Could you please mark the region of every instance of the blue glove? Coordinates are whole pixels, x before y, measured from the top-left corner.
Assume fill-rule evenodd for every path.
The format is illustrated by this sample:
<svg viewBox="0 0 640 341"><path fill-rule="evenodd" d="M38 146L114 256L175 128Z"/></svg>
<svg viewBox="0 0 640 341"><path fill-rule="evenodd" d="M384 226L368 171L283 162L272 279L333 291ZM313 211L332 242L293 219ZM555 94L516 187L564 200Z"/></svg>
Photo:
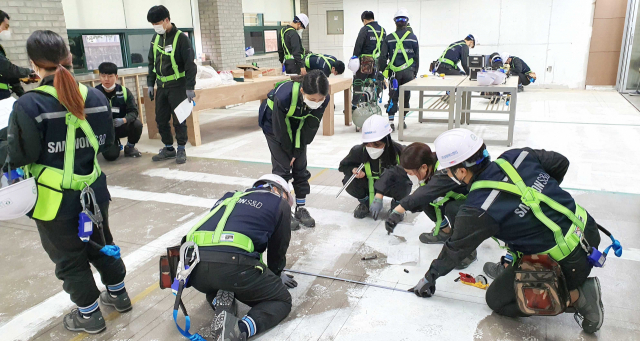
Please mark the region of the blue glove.
<svg viewBox="0 0 640 341"><path fill-rule="evenodd" d="M120 259L120 249L118 246L114 245L106 245L99 251L108 256L111 256L117 259Z"/></svg>
<svg viewBox="0 0 640 341"><path fill-rule="evenodd" d="M121 126L125 123L123 118L117 118L113 120L114 127L116 127L116 128Z"/></svg>
<svg viewBox="0 0 640 341"><path fill-rule="evenodd" d="M186 94L189 101L189 102L193 102L193 100L196 96L195 91L193 90L186 90Z"/></svg>
<svg viewBox="0 0 640 341"><path fill-rule="evenodd" d="M393 232L398 223L402 221L405 215L397 212L398 211L392 210L389 215L385 223L385 227L388 233L389 234Z"/></svg>
<svg viewBox="0 0 640 341"><path fill-rule="evenodd" d="M418 283L417 285L410 289L407 290L409 291L413 291L417 296L422 297L431 297L435 292L435 283L431 283L425 278L427 277L423 277Z"/></svg>
<svg viewBox="0 0 640 341"><path fill-rule="evenodd" d="M374 198L373 202L370 206L369 210L374 220L377 220L379 214L382 210L383 204L383 200L379 198Z"/></svg>

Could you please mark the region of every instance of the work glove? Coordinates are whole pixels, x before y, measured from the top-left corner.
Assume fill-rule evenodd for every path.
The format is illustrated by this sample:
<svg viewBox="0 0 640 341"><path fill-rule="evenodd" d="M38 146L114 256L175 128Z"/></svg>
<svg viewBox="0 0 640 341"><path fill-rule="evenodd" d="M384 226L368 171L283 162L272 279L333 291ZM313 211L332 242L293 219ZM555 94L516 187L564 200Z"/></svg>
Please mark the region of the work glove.
<svg viewBox="0 0 640 341"><path fill-rule="evenodd" d="M154 99L154 89L153 87L149 87L148 90L148 94L150 98L151 101L155 100Z"/></svg>
<svg viewBox="0 0 640 341"><path fill-rule="evenodd" d="M122 118L115 118L117 119L113 119L113 123L115 128L122 126L124 123L125 125L124 119Z"/></svg>
<svg viewBox="0 0 640 341"><path fill-rule="evenodd" d="M392 210L387 219L385 223L385 227L388 233L389 234L393 232L398 223L402 221L405 215L397 212L398 211Z"/></svg>
<svg viewBox="0 0 640 341"><path fill-rule="evenodd" d="M196 95L194 90L186 90L186 94L189 101L189 102L193 102L193 98L194 99Z"/></svg>
<svg viewBox="0 0 640 341"><path fill-rule="evenodd" d="M283 272L280 277L284 285L289 289L297 287L298 283L293 278L295 277L292 275L286 274Z"/></svg>
<svg viewBox="0 0 640 341"><path fill-rule="evenodd" d="M417 285L410 289L408 289L409 292L413 291L417 296L422 297L431 297L435 292L435 283L429 283L431 282L425 278L427 277L423 277L418 283Z"/></svg>
<svg viewBox="0 0 640 341"><path fill-rule="evenodd" d="M379 214L382 210L383 204L383 200L380 198L375 198L370 206L369 210L374 220L377 220Z"/></svg>

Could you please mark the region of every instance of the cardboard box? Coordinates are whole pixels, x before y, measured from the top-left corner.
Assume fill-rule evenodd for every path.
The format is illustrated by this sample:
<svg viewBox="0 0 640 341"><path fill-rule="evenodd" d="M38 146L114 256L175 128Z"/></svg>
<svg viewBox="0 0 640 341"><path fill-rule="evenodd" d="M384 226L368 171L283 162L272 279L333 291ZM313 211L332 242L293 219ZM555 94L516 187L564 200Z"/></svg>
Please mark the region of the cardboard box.
<svg viewBox="0 0 640 341"><path fill-rule="evenodd" d="M249 70L245 70L244 73L244 78L247 79L253 79L258 78L263 76L261 71Z"/></svg>
<svg viewBox="0 0 640 341"><path fill-rule="evenodd" d="M240 64L236 66L238 67L236 68L242 69L246 71L247 70L256 70L256 72L259 68L253 65L249 64Z"/></svg>
<svg viewBox="0 0 640 341"><path fill-rule="evenodd" d="M244 71L240 69L236 69L231 71L234 78L244 78Z"/></svg>
<svg viewBox="0 0 640 341"><path fill-rule="evenodd" d="M262 74L262 76L277 76L277 70L273 68L260 68L259 70Z"/></svg>

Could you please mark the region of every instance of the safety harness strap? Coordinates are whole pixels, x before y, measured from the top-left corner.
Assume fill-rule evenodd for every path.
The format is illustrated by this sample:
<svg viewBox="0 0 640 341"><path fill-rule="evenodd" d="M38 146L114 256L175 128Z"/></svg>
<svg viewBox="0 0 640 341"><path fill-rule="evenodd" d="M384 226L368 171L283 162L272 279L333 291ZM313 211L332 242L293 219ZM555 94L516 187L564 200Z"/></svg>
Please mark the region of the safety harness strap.
<svg viewBox="0 0 640 341"><path fill-rule="evenodd" d="M295 116L295 111L297 107L298 100L300 92L300 88L301 84L297 82L294 82L292 92L291 104L287 113L285 117L285 123L287 127L287 131L291 142L294 143L294 148L300 148L301 144L300 137L301 139L301 131L307 118L310 117L317 119L313 114L309 114L302 116ZM295 140L294 142L293 133L291 126L290 119L296 119L300 121L297 131ZM273 107L274 103L272 99L267 99L267 105L273 112ZM291 80L280 82L275 85L276 90L281 84L292 81Z"/></svg>
<svg viewBox="0 0 640 341"><path fill-rule="evenodd" d="M436 215L437 220L436 221L434 230L433 235L436 236L438 235L443 218L442 212L441 211L441 207L451 199L456 200L462 200L466 199L466 195L454 192L455 191L448 191L444 197L438 198L435 202L431 202L430 205L434 207Z"/></svg>
<svg viewBox="0 0 640 341"><path fill-rule="evenodd" d="M380 35L378 35L376 30L371 25L367 25L372 31L376 39L376 47L372 53L373 54L364 54L360 56L363 57L371 57L375 59L378 59L380 55L381 45L382 39L385 35L384 32L384 28L381 27Z"/></svg>
<svg viewBox="0 0 640 341"><path fill-rule="evenodd" d="M374 186L375 180L381 179L380 178L380 174L379 172L377 176L373 174L371 167L370 162L365 162L364 164L365 174L367 178L368 182L369 196L369 204L371 205L375 196L375 190ZM378 158L379 165L378 169L381 170L382 168L381 160L379 159ZM399 156L396 156L396 160L397 164L400 164L399 160ZM364 147L362 152L366 153L366 149Z"/></svg>
<svg viewBox="0 0 640 341"><path fill-rule="evenodd" d="M154 67L153 72L157 74L157 78L164 83L171 81L176 80L185 76L185 72L179 72L178 66L175 59L175 53L178 40L179 36L183 32L178 29L174 37L172 48L171 52L166 52L158 46L160 35L156 35L154 42ZM156 51L162 54L170 56L172 67L174 74L169 76L158 75L155 68L156 63L157 55ZM161 66L162 64L162 58L161 60ZM125 99L126 102L126 96Z"/></svg>
<svg viewBox="0 0 640 341"><path fill-rule="evenodd" d="M440 62L442 62L448 64L457 69L457 63L454 63L452 60L445 58L446 53L453 48L457 46L460 46L466 44L463 42L458 42L460 43L455 43L451 45L446 49L438 60Z"/></svg>
<svg viewBox="0 0 640 341"><path fill-rule="evenodd" d="M291 31L289 30L294 30L294 28L290 27L287 28L282 28L280 32L281 32L281 43L283 47L285 53L284 56L285 60L294 59L293 54L292 56L285 42L285 36L286 32Z"/></svg>
<svg viewBox="0 0 640 341"><path fill-rule="evenodd" d="M330 61L331 61L334 63L335 63L335 59L327 57L323 54L319 54L311 53L312 54L308 54L305 58L305 64L307 68L310 68L310 60L312 56L321 57L329 67L330 70L333 66Z"/></svg>
<svg viewBox="0 0 640 341"><path fill-rule="evenodd" d="M0 89L5 90L9 90L10 88L9 84L4 83L0 83Z"/></svg>
<svg viewBox="0 0 640 341"><path fill-rule="evenodd" d="M399 38L395 32L392 33L396 40L396 47L393 55L391 60L389 64L389 68L394 72L398 72L406 69L410 67L414 62L413 58L409 59L405 49L403 43L407 36L408 36L412 33L410 31L406 31L402 38ZM403 56L405 61L403 65L397 67L393 65L398 52L398 50L401 50Z"/></svg>
<svg viewBox="0 0 640 341"><path fill-rule="evenodd" d="M580 242L583 234L587 217L586 211L576 203L576 213L572 212L568 209L551 198L526 185L513 166L507 161L503 159L499 159L495 161L502 169L513 184L502 182L485 180L476 182L471 186L471 191L478 189L494 189L520 196L522 203L529 207L537 219L539 220L552 231L557 245L541 254L548 254L558 262L570 254ZM543 202L552 209L564 215L574 223L564 236L562 230L557 224L545 215L540 206L540 202Z"/></svg>

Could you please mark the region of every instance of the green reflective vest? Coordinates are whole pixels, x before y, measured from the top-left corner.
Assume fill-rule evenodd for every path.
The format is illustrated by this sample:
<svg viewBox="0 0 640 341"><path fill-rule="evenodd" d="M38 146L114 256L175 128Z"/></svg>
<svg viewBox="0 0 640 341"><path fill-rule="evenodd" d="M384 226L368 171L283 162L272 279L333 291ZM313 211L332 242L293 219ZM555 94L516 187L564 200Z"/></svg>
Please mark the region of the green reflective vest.
<svg viewBox="0 0 640 341"><path fill-rule="evenodd" d="M285 27L280 30L281 35L281 43L283 47L284 53L284 58L285 60L294 59L294 57L290 52L285 42L285 33L291 30L295 30L294 28L290 27ZM302 58L305 54L306 56L306 51L303 45L302 47Z"/></svg>
<svg viewBox="0 0 640 341"><path fill-rule="evenodd" d="M301 134L301 130L304 125L305 121L308 117L318 118L311 114L303 116L294 116L298 101L298 97L300 92L300 88L301 84L295 81L292 88L292 93L291 104L289 109L285 117L285 121L287 128L288 135L295 148L300 148L301 143L300 140ZM293 138L293 132L291 127L290 119L296 119L300 121L298 127L295 140L295 142ZM273 105L274 103L272 99L268 98L267 103L268 107L273 111ZM292 81L290 80L280 82L276 83L275 88L276 89L281 85L287 82Z"/></svg>
<svg viewBox="0 0 640 341"><path fill-rule="evenodd" d="M448 191L443 198L442 196L429 204L433 206L436 214L436 218L437 218L433 234L434 236L438 236L443 218L441 210L442 206L450 200L465 200L467 196L453 191ZM439 165L439 161L434 165L434 170L438 170L437 169ZM420 183L420 186L425 186L425 183Z"/></svg>
<svg viewBox="0 0 640 341"><path fill-rule="evenodd" d="M321 57L329 67L329 68L331 72L331 68L335 65L336 60L332 58L327 57L323 54L310 53L312 54L308 54L305 58L305 62L306 68L310 68L310 58L313 56ZM331 64L332 61L335 64Z"/></svg>
<svg viewBox="0 0 640 341"><path fill-rule="evenodd" d="M69 111L65 117L65 122L67 126L67 130L64 155L64 164L62 170L52 167L34 163L26 166L27 173L36 178L38 192L38 196L32 217L39 220L46 221L50 221L55 218L62 202L63 190L70 190L79 191L94 183L97 178L101 175L101 170L96 157L99 149L99 143L91 127L87 121L79 119ZM76 132L77 128L81 128L94 150L94 167L92 173L88 175L78 175L73 173L75 160ZM57 92L53 86L43 85L33 90L46 93L58 99ZM84 101L87 97L88 91L87 87L83 84L79 84L79 89Z"/></svg>
<svg viewBox="0 0 640 341"><path fill-rule="evenodd" d="M447 49L446 49L438 60L439 62L448 64L457 69L457 63L454 63L452 60L445 58L446 53L451 49L457 46L463 45L466 43L464 42L461 42L450 45Z"/></svg>
<svg viewBox="0 0 640 341"><path fill-rule="evenodd" d="M378 168L380 172L376 175L372 172L370 162L365 162L364 165L365 173L368 180L369 198L369 204L371 205L374 199L375 195L375 190L374 185L375 181L379 179L381 174L382 166L380 159L378 159L379 164L379 168ZM396 156L396 161L399 165L399 156ZM365 153L367 153L366 148L367 147L363 147ZM393 148L393 146L390 147Z"/></svg>
<svg viewBox="0 0 640 341"><path fill-rule="evenodd" d="M0 89L5 90L9 90L10 88L9 84L4 83L0 83Z"/></svg>
<svg viewBox="0 0 640 341"><path fill-rule="evenodd" d="M375 59L378 59L380 55L381 45L383 37L385 36L384 31L385 33L384 28L381 27L381 31L379 36L375 30L372 25L367 25L372 31L376 39L376 47L372 53L373 54L364 54L359 57L371 57Z"/></svg>
<svg viewBox="0 0 640 341"><path fill-rule="evenodd" d="M169 52L165 52L164 48L159 47L158 42L159 44L160 35L157 34L155 40L153 44L154 56L154 67L153 72L156 73L158 79L164 83L171 81L176 80L185 76L185 72L179 72L178 66L175 59L175 53L179 36L183 33L178 29L173 39L172 50ZM157 58L158 52L164 55L169 55L174 73L175 74L168 76L164 76L158 74L155 67ZM162 70L162 58L160 58L160 67Z"/></svg>
<svg viewBox="0 0 640 341"><path fill-rule="evenodd" d="M484 180L473 183L471 191L478 189L494 189L520 196L523 204L529 207L537 219L553 232L556 244L557 245L552 248L540 254L547 254L555 260L559 262L567 256L580 244L587 219L587 212L580 206L576 202L576 209L575 213L571 211L551 198L526 185L514 167L507 161L503 159L497 159L495 162L501 167L513 184L497 181L492 181ZM544 214L540 206L541 201L552 209L564 215L573 222L567 233L563 235L561 228ZM519 255L510 251L514 257L514 261Z"/></svg>
<svg viewBox="0 0 640 341"><path fill-rule="evenodd" d="M406 31L402 38L399 38L395 32L392 33L396 40L396 46L391 60L389 64L389 68L394 72L398 72L404 70L408 68L413 64L414 60L413 58L409 59L403 46L403 42L411 33L410 31ZM403 65L396 67L394 64L395 59L399 50L400 50L405 59L405 63Z"/></svg>

